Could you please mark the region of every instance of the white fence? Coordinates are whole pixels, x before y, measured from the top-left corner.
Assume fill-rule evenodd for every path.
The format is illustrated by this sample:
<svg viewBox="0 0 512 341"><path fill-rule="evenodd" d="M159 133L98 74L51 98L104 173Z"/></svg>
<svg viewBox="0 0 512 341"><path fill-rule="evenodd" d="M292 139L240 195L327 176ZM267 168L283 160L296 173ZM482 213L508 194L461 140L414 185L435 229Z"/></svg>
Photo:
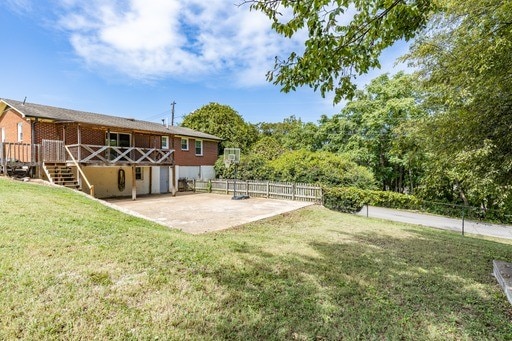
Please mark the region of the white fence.
<svg viewBox="0 0 512 341"><path fill-rule="evenodd" d="M320 204L322 203L322 191L321 187L310 184L281 182L257 181L225 180L212 180L204 181L195 179L193 187L196 192L205 192L229 194L235 194L235 185L237 195L246 195L255 197L259 197L300 201L314 202Z"/></svg>

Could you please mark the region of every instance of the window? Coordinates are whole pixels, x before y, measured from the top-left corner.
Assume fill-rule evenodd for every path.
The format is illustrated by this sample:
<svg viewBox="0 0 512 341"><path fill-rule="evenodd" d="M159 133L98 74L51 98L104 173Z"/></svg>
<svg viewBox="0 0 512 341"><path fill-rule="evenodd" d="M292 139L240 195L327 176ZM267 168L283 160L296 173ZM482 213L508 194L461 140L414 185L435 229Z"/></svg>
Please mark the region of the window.
<svg viewBox="0 0 512 341"><path fill-rule="evenodd" d="M143 180L143 171L142 167L135 167L135 176L136 180Z"/></svg>
<svg viewBox="0 0 512 341"><path fill-rule="evenodd" d="M200 156L203 155L203 141L201 140L196 140L195 143L195 154Z"/></svg>
<svg viewBox="0 0 512 341"><path fill-rule="evenodd" d="M167 136L162 136L161 139L161 148L164 149L169 149L169 137Z"/></svg>
<svg viewBox="0 0 512 341"><path fill-rule="evenodd" d="M18 138L18 142L22 142L23 140L23 123L21 122L20 121L17 125L17 132Z"/></svg>
<svg viewBox="0 0 512 341"><path fill-rule="evenodd" d="M181 150L189 150L189 148L188 139L186 138L181 138Z"/></svg>
<svg viewBox="0 0 512 341"><path fill-rule="evenodd" d="M123 147L118 149L120 149L121 153L126 150L126 148L131 146L131 135L127 134L111 132L110 133L106 132L106 145L113 147ZM106 157L110 160L114 160L120 155L116 150L110 149L106 151ZM127 161L126 157L122 157L120 161Z"/></svg>
<svg viewBox="0 0 512 341"><path fill-rule="evenodd" d="M6 141L5 128L1 128L1 138L0 142L4 142Z"/></svg>
<svg viewBox="0 0 512 341"><path fill-rule="evenodd" d="M107 132L107 141L106 145L117 147L130 147L130 145L131 135L129 134L110 132L110 140L108 140L109 135Z"/></svg>

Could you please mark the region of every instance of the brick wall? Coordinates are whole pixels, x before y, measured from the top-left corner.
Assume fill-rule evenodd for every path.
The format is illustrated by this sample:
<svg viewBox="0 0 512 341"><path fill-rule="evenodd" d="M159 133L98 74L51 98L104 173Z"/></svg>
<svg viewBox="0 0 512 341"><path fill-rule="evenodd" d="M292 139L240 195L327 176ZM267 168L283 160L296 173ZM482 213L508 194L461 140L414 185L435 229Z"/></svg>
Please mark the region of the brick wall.
<svg viewBox="0 0 512 341"><path fill-rule="evenodd" d="M0 128L4 128L6 142L15 142L32 143L32 132L31 123L22 118L22 116L13 110L9 108L4 114L0 116ZM18 141L18 123L22 123L22 129L23 137L22 141Z"/></svg>
<svg viewBox="0 0 512 341"><path fill-rule="evenodd" d="M175 164L182 166L191 166L210 165L214 165L218 157L218 143L213 141L207 141L203 140L203 155L201 156L195 155L195 139L189 138L189 150L181 150L181 138L175 136L174 140L175 158Z"/></svg>
<svg viewBox="0 0 512 341"><path fill-rule="evenodd" d="M195 155L195 138L189 138L189 150L181 150L181 137L175 137L173 142L175 151L175 161L177 165L188 166L214 165L218 157L218 142L203 140L203 155ZM43 139L56 140L61 140L65 138L65 143L68 145L78 143L77 124L58 124L47 122L35 122L35 143L40 144ZM6 142L17 142L17 125L20 121L23 125L23 143L32 143L31 129L31 123L25 120L13 110L7 110L0 118L0 128L5 128L6 138ZM82 144L96 145L104 145L107 131L105 128L96 128L88 126L81 126L81 140ZM138 147L145 148L161 148L161 136L141 133L132 133L128 131L116 130L113 129L114 132L132 134L132 142Z"/></svg>
<svg viewBox="0 0 512 341"><path fill-rule="evenodd" d="M62 127L52 123L48 122L34 122L35 128L35 144L41 144L43 139L52 140L62 140Z"/></svg>

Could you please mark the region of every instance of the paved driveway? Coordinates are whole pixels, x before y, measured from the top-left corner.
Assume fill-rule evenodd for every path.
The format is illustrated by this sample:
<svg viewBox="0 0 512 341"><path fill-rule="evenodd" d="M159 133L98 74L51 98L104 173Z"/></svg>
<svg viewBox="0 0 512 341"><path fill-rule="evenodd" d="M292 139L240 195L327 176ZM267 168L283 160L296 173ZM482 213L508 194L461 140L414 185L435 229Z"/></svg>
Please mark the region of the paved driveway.
<svg viewBox="0 0 512 341"><path fill-rule="evenodd" d="M127 213L148 219L173 228L179 229L188 233L196 234L221 230L270 217L311 205L312 203L292 201L257 198L251 198L243 200L232 200L230 195L202 193L198 194L179 194L175 197L168 195L158 195L139 197L134 201L130 199L112 199L106 200L113 206Z"/></svg>
<svg viewBox="0 0 512 341"><path fill-rule="evenodd" d="M453 231L462 232L462 219L458 219L430 214L425 214L414 212L379 207L369 206L368 211L366 206L357 214L366 216L367 212L369 217L378 218L395 221L432 227ZM464 225L464 232L477 235L482 235L501 238L512 239L512 226L465 220Z"/></svg>

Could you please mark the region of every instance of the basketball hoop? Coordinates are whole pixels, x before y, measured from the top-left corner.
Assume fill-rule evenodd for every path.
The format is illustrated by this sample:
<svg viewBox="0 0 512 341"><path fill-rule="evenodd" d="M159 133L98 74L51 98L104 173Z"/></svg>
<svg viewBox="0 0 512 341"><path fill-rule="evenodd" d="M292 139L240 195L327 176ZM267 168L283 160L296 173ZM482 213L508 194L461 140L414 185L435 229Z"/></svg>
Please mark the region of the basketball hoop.
<svg viewBox="0 0 512 341"><path fill-rule="evenodd" d="M235 165L234 174L235 174L234 179L233 195L232 199L234 200L247 199L250 197L246 195L237 195L236 188L237 190L237 166L240 162L240 148L225 148L224 151L224 161L226 168L229 168L232 164Z"/></svg>
<svg viewBox="0 0 512 341"><path fill-rule="evenodd" d="M225 148L224 151L224 163L226 167L227 168L228 168L233 164L238 164L240 161L240 148Z"/></svg>

